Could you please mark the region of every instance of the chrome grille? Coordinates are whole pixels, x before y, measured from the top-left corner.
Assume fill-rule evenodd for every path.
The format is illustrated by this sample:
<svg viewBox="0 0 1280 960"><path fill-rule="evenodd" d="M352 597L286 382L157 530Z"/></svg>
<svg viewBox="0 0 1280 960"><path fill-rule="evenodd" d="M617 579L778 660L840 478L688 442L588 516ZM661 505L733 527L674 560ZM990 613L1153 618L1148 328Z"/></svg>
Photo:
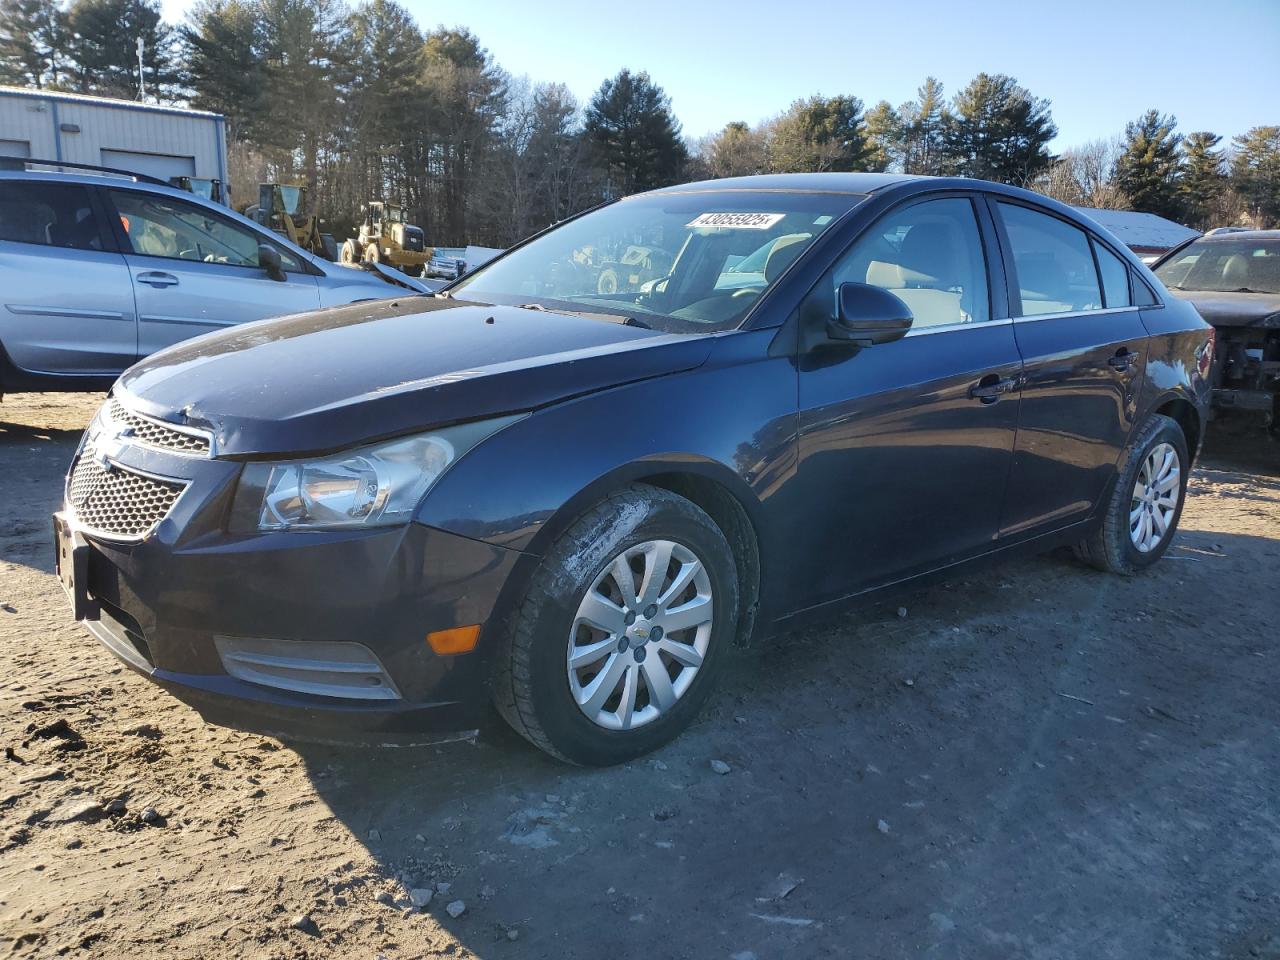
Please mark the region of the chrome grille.
<svg viewBox="0 0 1280 960"><path fill-rule="evenodd" d="M130 412L114 397L108 400L104 419L128 430L128 437L131 442L189 456L208 457L212 451L208 436L185 432L162 422Z"/></svg>
<svg viewBox="0 0 1280 960"><path fill-rule="evenodd" d="M90 455L80 455L74 464L67 485L67 499L79 525L94 533L126 539L140 539L148 535L166 516L186 486L180 482L159 479L133 472L113 464L105 468Z"/></svg>

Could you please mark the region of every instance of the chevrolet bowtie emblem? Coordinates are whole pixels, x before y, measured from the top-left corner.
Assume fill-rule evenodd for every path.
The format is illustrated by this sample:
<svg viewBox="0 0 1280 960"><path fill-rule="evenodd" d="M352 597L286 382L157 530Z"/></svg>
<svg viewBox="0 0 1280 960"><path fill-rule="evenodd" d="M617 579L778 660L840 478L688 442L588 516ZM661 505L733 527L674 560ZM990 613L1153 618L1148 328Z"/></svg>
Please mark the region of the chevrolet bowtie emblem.
<svg viewBox="0 0 1280 960"><path fill-rule="evenodd" d="M113 469L112 461L120 456L127 445L127 440L135 434L133 428L110 420L90 441L90 455L102 470L109 472Z"/></svg>

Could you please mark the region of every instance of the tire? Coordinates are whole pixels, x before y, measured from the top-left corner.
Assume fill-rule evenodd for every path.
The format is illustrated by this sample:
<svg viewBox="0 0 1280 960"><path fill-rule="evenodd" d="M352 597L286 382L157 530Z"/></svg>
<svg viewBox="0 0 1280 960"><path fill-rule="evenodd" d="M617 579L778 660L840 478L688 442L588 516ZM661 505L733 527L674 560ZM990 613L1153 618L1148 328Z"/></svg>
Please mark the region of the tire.
<svg viewBox="0 0 1280 960"><path fill-rule="evenodd" d="M424 265L420 263L415 264L407 264L402 269L407 276L414 277L421 277L424 271Z"/></svg>
<svg viewBox="0 0 1280 960"><path fill-rule="evenodd" d="M612 268L608 267L601 271L597 279L597 293L600 295L611 295L617 293L620 285L618 272Z"/></svg>
<svg viewBox="0 0 1280 960"><path fill-rule="evenodd" d="M356 243L353 239L348 239L343 242L340 252L340 262L344 264L353 264L359 261Z"/></svg>
<svg viewBox="0 0 1280 960"><path fill-rule="evenodd" d="M364 252L364 261L371 263L378 264L382 263L383 257L378 243L374 242L368 245Z"/></svg>
<svg viewBox="0 0 1280 960"><path fill-rule="evenodd" d="M565 762L605 767L634 759L670 741L691 723L722 673L738 620L739 588L733 553L723 533L701 509L686 499L656 487L635 484L610 495L575 522L544 555L515 611L495 660L493 691L496 708L515 730L539 748ZM655 592L664 609L638 596L634 612L621 616L629 606L619 578L632 578L636 594L645 594L644 570L660 568L665 572ZM587 604L609 594L616 598L606 611L614 630L594 627L582 619L582 611L605 608ZM612 693L594 705L588 693L611 685ZM695 627L676 627L676 623L707 615L710 621ZM586 666L572 669L569 660L586 655ZM667 544L672 558L664 566L660 562ZM671 637L659 628L667 622Z"/></svg>
<svg viewBox="0 0 1280 960"><path fill-rule="evenodd" d="M1148 418L1133 435L1122 459L1116 482L1106 504L1100 524L1094 533L1075 547L1076 556L1100 570L1130 577L1151 566L1163 556L1175 536L1185 499L1190 460L1186 440L1181 427L1171 418L1157 414ZM1176 503L1166 512L1162 493L1151 494L1160 502L1148 503L1140 498L1145 494L1143 467L1158 449L1172 452L1176 458L1177 477L1173 479L1170 491L1176 491ZM1130 528L1135 504L1149 515L1150 530L1158 532L1160 521L1167 525L1157 540L1141 550L1136 540L1143 540L1141 525L1136 533ZM1155 486L1171 483L1167 476ZM1166 462L1163 454L1157 458L1162 464Z"/></svg>

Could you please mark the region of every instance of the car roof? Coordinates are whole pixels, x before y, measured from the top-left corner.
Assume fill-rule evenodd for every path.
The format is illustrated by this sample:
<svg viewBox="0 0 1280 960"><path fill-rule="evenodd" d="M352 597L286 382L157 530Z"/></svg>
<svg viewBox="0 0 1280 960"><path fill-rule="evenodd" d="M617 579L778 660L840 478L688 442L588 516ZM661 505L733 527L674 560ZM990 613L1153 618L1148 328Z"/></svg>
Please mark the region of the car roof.
<svg viewBox="0 0 1280 960"><path fill-rule="evenodd" d="M897 184L926 178L908 175L877 173L853 173L825 172L810 173L769 174L697 181L660 188L651 193L676 193L739 190L746 190L835 193L865 195Z"/></svg>
<svg viewBox="0 0 1280 960"><path fill-rule="evenodd" d="M176 197L188 200L194 199L201 204L211 206L224 212L228 209L189 192L165 184L161 184L144 175L133 177L126 173L57 171L53 170L12 170L0 169L0 179L80 184L89 186L110 187L123 186Z"/></svg>
<svg viewBox="0 0 1280 960"><path fill-rule="evenodd" d="M1202 236L1198 241L1207 243L1228 242L1243 240L1280 240L1280 229L1237 230Z"/></svg>

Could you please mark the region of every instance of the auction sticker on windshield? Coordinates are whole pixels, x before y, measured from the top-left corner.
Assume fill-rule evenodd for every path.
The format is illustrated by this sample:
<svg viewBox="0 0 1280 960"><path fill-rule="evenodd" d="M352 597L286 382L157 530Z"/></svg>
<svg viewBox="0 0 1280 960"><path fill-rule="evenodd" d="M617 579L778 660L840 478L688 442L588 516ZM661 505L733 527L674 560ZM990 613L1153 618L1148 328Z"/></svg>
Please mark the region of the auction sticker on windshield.
<svg viewBox="0 0 1280 960"><path fill-rule="evenodd" d="M784 218L785 214L775 213L755 213L745 212L731 213L703 213L685 226L689 228L720 228L766 230L772 227Z"/></svg>

